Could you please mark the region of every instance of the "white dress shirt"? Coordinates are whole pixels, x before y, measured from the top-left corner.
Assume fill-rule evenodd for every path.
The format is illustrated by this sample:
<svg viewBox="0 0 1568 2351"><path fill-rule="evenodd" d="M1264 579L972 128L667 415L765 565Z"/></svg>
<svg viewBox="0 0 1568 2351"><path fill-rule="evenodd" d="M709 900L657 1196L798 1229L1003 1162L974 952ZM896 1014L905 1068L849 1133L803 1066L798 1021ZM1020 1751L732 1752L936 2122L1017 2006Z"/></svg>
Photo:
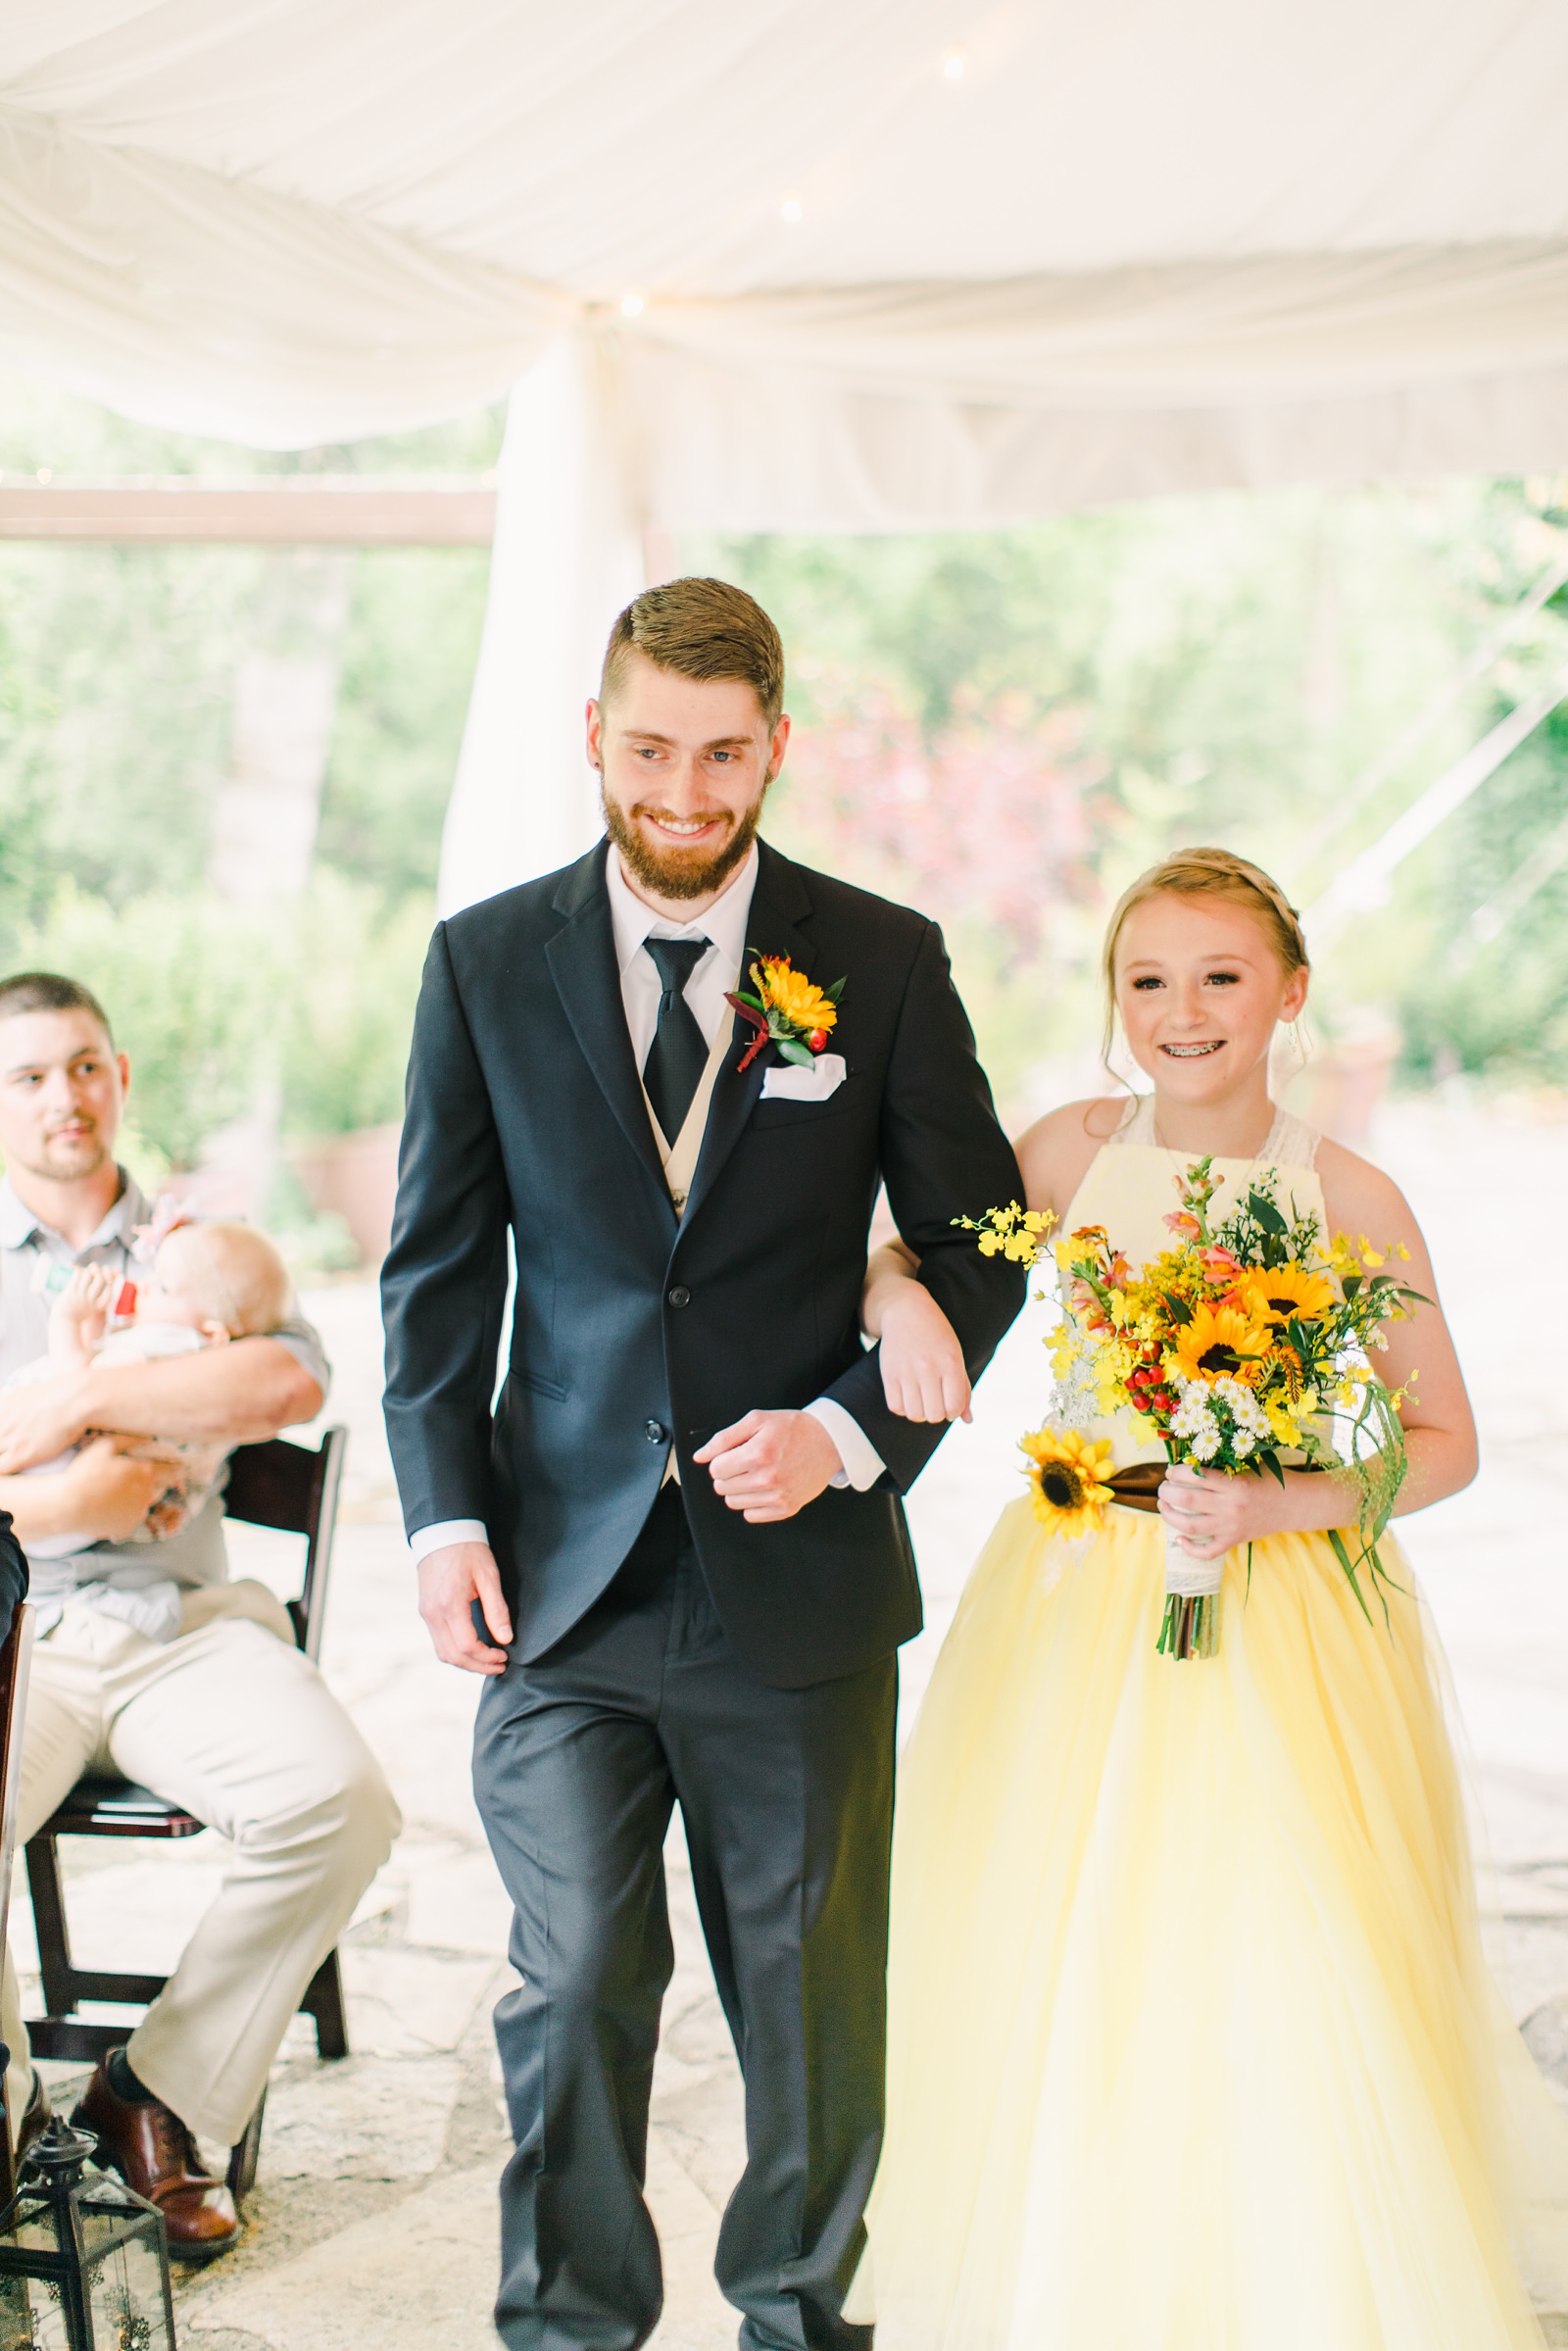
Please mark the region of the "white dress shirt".
<svg viewBox="0 0 1568 2351"><path fill-rule="evenodd" d="M655 1036L662 986L656 964L644 948L648 937L709 941L709 951L694 967L683 993L709 1047L712 1047L721 1025L735 1018L724 998L740 984L759 860L756 844L721 894L700 916L685 924L671 921L639 899L627 881L617 852L611 848L606 873L623 1005L637 1068L643 1067ZM835 1400L821 1396L805 1408L830 1435L844 1467L830 1483L867 1492L884 1472L883 1461L854 1417ZM410 1547L416 1561L440 1547L464 1542L489 1543L485 1524L474 1519L435 1523L410 1536Z"/></svg>
<svg viewBox="0 0 1568 2351"><path fill-rule="evenodd" d="M655 1036L662 985L653 957L643 950L647 939L709 940L709 950L694 967L685 989L685 1000L710 1049L722 1023L733 1023L734 1015L724 999L740 985L759 860L756 843L718 899L700 917L683 924L668 920L637 897L625 877L617 852L610 852L606 874L623 1004L636 1066L643 1069Z"/></svg>

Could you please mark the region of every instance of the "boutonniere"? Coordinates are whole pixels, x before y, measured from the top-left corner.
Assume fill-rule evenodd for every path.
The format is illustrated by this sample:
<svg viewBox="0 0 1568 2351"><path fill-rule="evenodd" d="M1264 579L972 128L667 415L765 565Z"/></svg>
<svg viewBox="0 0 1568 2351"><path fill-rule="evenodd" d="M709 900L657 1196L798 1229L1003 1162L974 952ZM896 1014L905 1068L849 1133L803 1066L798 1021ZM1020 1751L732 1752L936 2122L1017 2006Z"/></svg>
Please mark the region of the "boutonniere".
<svg viewBox="0 0 1568 2351"><path fill-rule="evenodd" d="M728 992L726 1002L759 1032L737 1067L742 1073L770 1041L786 1061L808 1068L824 1049L837 1020L837 1007L846 980L842 977L825 990L793 968L789 956L761 956L749 966L755 993Z"/></svg>

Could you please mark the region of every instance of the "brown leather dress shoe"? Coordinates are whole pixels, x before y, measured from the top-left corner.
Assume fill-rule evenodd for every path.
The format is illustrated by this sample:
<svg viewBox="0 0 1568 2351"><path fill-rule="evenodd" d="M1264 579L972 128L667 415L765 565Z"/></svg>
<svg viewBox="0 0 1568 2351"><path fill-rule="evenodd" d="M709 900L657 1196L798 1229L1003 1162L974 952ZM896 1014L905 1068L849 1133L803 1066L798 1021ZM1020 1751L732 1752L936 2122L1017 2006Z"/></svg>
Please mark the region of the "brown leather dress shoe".
<svg viewBox="0 0 1568 2351"><path fill-rule="evenodd" d="M171 2109L157 2100L135 2103L121 2099L111 2085L104 2062L100 2062L72 2117L74 2126L92 2131L98 2139L96 2161L117 2170L131 2189L157 2206L166 2220L170 2257L193 2263L209 2262L226 2252L237 2240L241 2226L227 2185L203 2171L190 2131Z"/></svg>

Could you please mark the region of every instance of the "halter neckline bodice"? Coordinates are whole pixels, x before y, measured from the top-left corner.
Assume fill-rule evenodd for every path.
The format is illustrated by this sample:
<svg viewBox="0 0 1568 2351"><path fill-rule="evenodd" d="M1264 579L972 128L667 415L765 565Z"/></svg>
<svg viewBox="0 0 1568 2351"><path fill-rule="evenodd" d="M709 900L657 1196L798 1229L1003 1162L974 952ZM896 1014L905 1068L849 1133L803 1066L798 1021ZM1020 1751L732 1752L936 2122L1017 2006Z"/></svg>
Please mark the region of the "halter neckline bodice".
<svg viewBox="0 0 1568 2351"><path fill-rule="evenodd" d="M1271 1126L1260 1149L1252 1155L1252 1164L1312 1168L1315 1164L1316 1152L1320 1138L1314 1129L1276 1105ZM1134 1097L1103 1148L1138 1147L1163 1151L1175 1160L1185 1156L1159 1141L1155 1128L1154 1098L1152 1093Z"/></svg>
<svg viewBox="0 0 1568 2351"><path fill-rule="evenodd" d="M1062 1221L1063 1233L1098 1225L1135 1268L1173 1244L1166 1216L1178 1207L1186 1167L1201 1153L1176 1151L1156 1140L1152 1095L1137 1097L1088 1167ZM1215 1210L1222 1219L1241 1200L1251 1183L1269 1168L1280 1171L1280 1203L1294 1214L1316 1215L1320 1234L1326 1232L1326 1213L1315 1158L1319 1138L1313 1128L1278 1109L1260 1151L1250 1158L1213 1154L1211 1171L1219 1186ZM1126 1409L1110 1417L1079 1422L1093 1436L1111 1440L1115 1466L1164 1457L1163 1446L1147 1436L1147 1424Z"/></svg>

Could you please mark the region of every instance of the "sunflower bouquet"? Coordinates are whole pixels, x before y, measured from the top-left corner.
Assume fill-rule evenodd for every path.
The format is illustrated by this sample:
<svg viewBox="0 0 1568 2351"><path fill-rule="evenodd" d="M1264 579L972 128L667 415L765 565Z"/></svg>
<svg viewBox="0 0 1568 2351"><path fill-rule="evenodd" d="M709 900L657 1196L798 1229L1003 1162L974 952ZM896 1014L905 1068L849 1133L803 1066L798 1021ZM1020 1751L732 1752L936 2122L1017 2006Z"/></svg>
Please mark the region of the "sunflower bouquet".
<svg viewBox="0 0 1568 2351"><path fill-rule="evenodd" d="M1364 1613L1371 1617L1359 1574L1364 1566L1374 1590L1386 1579L1377 1548L1404 1474L1406 1459L1396 1395L1377 1377L1370 1358L1387 1345L1384 1327L1423 1302L1387 1265L1407 1252L1339 1236L1326 1246L1316 1216L1280 1203L1278 1170L1261 1175L1230 1216L1217 1220L1213 1203L1223 1182L1205 1156L1176 1179L1181 1205L1164 1219L1175 1241L1136 1272L1102 1227L1083 1227L1054 1245L1064 1314L1054 1342L1055 1424L1023 1439L1038 1516L1062 1534L1100 1525L1119 1487L1148 1491L1149 1467L1113 1472L1110 1445L1081 1433L1093 1418L1131 1409L1173 1461L1233 1474L1272 1475L1284 1484L1284 1451L1299 1466L1355 1470L1360 1489L1358 1556L1336 1529L1328 1539ZM1166 1597L1158 1648L1178 1658L1214 1653L1222 1561L1197 1561L1167 1533ZM1047 1220L1012 1205L967 1223L984 1250L1033 1264L1045 1252Z"/></svg>

